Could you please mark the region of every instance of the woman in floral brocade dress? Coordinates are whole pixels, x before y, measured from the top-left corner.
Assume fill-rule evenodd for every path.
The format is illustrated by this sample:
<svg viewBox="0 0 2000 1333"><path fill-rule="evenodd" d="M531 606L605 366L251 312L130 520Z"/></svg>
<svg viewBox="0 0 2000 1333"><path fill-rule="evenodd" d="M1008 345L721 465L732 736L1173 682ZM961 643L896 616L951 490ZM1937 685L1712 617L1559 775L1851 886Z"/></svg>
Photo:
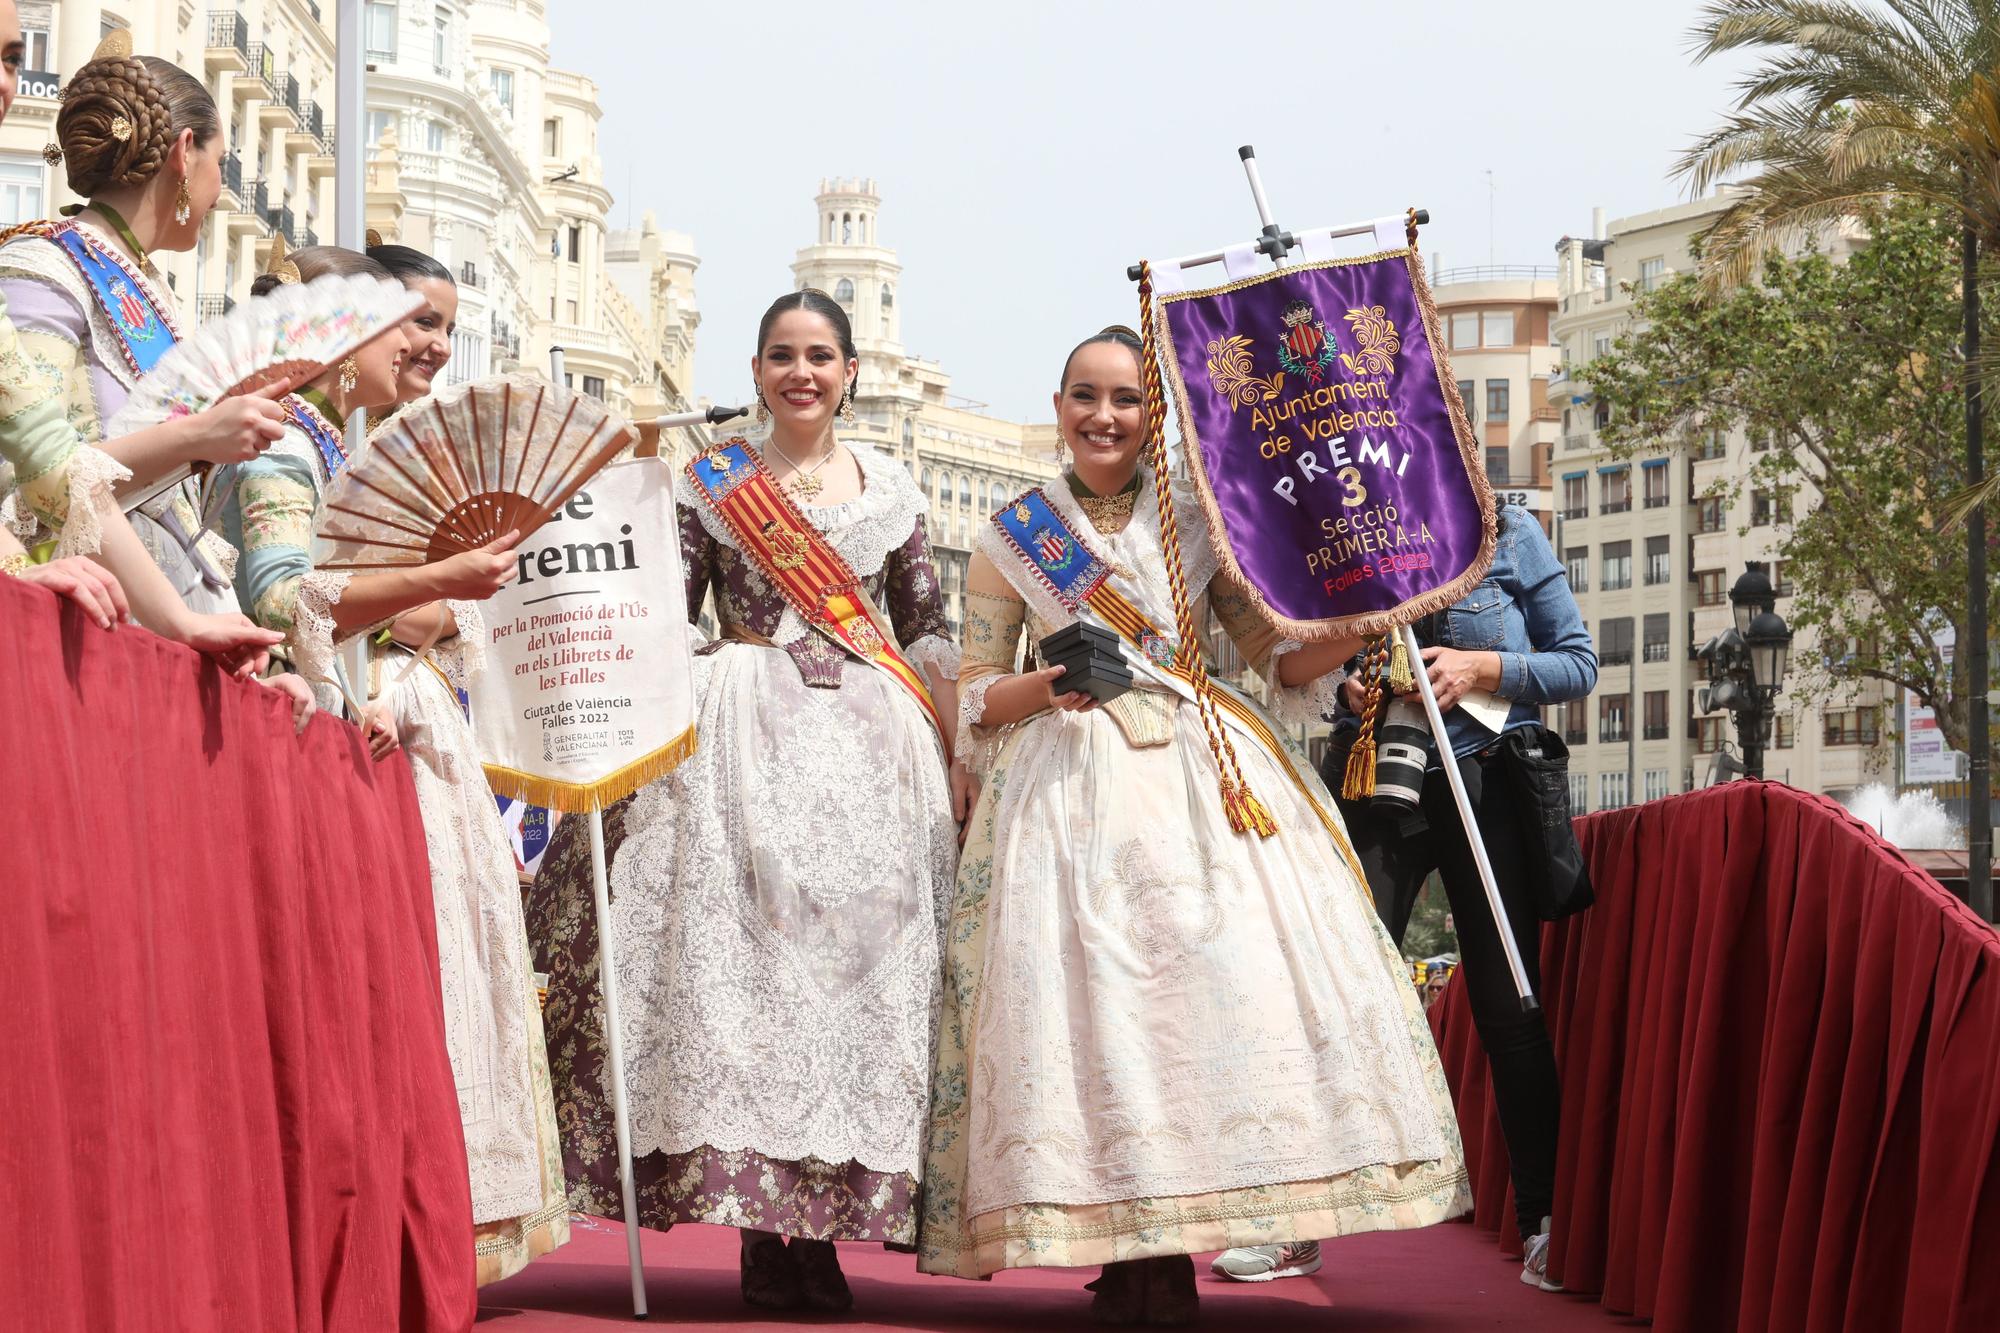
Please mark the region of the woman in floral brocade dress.
<svg viewBox="0 0 2000 1333"><path fill-rule="evenodd" d="M942 926L957 857L943 737L913 690L812 629L689 476L676 477L690 617L712 593L719 636L696 655L697 751L677 770L606 813L605 830L641 1223L656 1227L691 1221L741 1227L743 1298L765 1308L847 1309L852 1303L831 1242L850 1239L914 1245ZM852 569L908 662L927 678L938 713L954 716L957 658L925 534L925 500L900 463L833 437L859 367L845 314L822 292L783 296L763 318L753 370L771 436L752 451L797 510ZM585 820L561 824L530 901L530 933L551 975L545 1022L574 1206L614 1218L622 1213L602 1022Z"/></svg>

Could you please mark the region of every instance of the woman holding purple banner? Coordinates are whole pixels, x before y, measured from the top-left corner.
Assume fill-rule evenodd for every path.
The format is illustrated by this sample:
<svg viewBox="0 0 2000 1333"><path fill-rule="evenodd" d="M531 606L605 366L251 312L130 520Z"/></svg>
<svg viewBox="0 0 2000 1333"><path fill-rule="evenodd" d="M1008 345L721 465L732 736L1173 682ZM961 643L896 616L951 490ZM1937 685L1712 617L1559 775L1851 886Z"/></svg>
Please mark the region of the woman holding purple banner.
<svg viewBox="0 0 2000 1333"><path fill-rule="evenodd" d="M1202 507L1183 484L1166 485L1140 457L1149 432L1140 339L1114 328L1083 342L1065 363L1054 407L1073 462L1062 481L1022 493L982 531L970 566L961 676L959 806L973 805L951 921L934 1068L920 1269L975 1279L1012 1266L1101 1266L1092 1315L1104 1323L1187 1323L1197 1312L1192 1254L1232 1246L1301 1244L1354 1232L1427 1226L1467 1210L1469 1194L1450 1096L1414 990L1372 906L1330 795L1259 705L1195 672L1175 604L1201 592L1245 657L1277 681L1280 715L1318 718L1357 639L1309 646L1279 641L1219 564ZM1023 635L1057 664L1016 672Z"/></svg>

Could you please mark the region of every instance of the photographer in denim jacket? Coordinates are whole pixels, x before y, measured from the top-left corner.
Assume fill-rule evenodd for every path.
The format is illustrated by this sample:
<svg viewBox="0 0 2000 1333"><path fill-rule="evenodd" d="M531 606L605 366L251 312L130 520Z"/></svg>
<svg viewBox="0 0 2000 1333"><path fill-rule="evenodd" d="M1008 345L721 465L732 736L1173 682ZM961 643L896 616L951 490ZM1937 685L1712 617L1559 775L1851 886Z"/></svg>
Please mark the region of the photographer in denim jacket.
<svg viewBox="0 0 2000 1333"><path fill-rule="evenodd" d="M1598 664L1581 612L1541 526L1529 512L1512 505L1500 509L1495 557L1485 579L1459 603L1413 626L1529 981L1539 990L1539 924L1574 908L1550 908L1542 889L1548 882L1549 838L1570 839L1560 791L1549 835L1523 808L1548 793L1523 791L1525 785L1560 785L1564 747L1541 723L1544 707L1588 695L1596 683ZM1379 785L1375 797L1338 803L1384 922L1399 946L1428 875L1437 871L1450 901L1471 1011L1490 1065L1495 1098L1508 1149L1526 1258L1522 1281L1555 1291L1545 1272L1556 1155L1559 1091L1552 1045L1541 1011L1523 1013L1490 907L1427 723L1407 711L1422 699L1413 688L1404 696L1404 717L1422 732L1377 726L1377 783L1387 775L1385 760L1406 760L1407 804ZM1338 797L1367 699L1358 658L1350 667L1322 776ZM1261 1247L1227 1252L1214 1266L1222 1275L1252 1281L1312 1272L1320 1256Z"/></svg>

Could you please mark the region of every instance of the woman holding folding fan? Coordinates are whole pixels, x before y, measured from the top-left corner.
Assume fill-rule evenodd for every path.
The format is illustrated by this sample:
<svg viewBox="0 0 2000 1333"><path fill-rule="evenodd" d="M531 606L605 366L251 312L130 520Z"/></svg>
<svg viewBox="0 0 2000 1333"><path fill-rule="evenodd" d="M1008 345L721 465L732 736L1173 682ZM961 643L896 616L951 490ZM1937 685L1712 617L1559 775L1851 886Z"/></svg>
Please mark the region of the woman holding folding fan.
<svg viewBox="0 0 2000 1333"><path fill-rule="evenodd" d="M179 338L173 295L150 261L152 252L192 250L221 189L220 161L226 149L215 104L198 80L166 61L132 55L129 32L110 33L92 60L68 77L49 158L62 163L71 189L89 201L70 219L20 227L0 245L0 290L16 328L21 376L8 375L4 391L13 394L50 387L60 394L67 423L82 441L95 441L143 376ZM267 397L246 394L187 417L102 443L58 470L47 451L20 464L22 519L40 518L44 536L62 528L73 507L83 521L74 537L89 545L93 504L71 500L115 484L121 489L148 485L194 463L224 464L254 458L282 434L283 410ZM149 500L132 514L132 526L177 593L197 612L235 612L229 584L235 553L199 523L199 488L191 478Z"/></svg>
<svg viewBox="0 0 2000 1333"><path fill-rule="evenodd" d="M689 616L712 596L722 635L695 657L699 747L681 766L605 817L640 1218L649 1227L691 1221L739 1227L742 1296L754 1306L839 1311L852 1305L832 1241L914 1242L941 922L957 850L945 769L957 661L925 530L926 499L895 459L836 439L860 366L845 312L823 293L808 289L781 297L765 312L751 366L769 435L760 446L736 441L692 459L676 480ZM611 1217L622 1213L599 996L586 820L560 826L530 901L531 936L548 955L550 1048L575 1203Z"/></svg>
<svg viewBox="0 0 2000 1333"><path fill-rule="evenodd" d="M1282 643L1219 565L1202 508L1188 487L1156 476L1159 419L1148 414L1138 336L1111 328L1078 345L1064 366L1054 408L1073 461L1062 481L1022 493L980 532L968 577L957 799L982 780L959 870L936 1046L920 1269L972 1278L1014 1266L1102 1266L1092 1313L1103 1322L1178 1324L1196 1314L1194 1252L1438 1223L1469 1206L1458 1132L1438 1057L1392 944L1376 919L1331 796L1261 707L1200 673L1188 598L1203 595L1246 659L1275 683L1280 715L1316 716L1331 704L1334 669L1359 645ZM1023 633L1058 664L1015 672Z"/></svg>
<svg viewBox="0 0 2000 1333"><path fill-rule="evenodd" d="M429 854L447 1038L459 1099L471 1185L478 1281L481 1286L505 1278L569 1240L569 1213L540 1013L530 966L516 865L480 760L460 692L481 667L482 622L476 601L437 602L405 612L373 639L370 660L371 725L390 728L409 757ZM459 295L448 270L433 258L406 246L371 244L367 256L426 300L402 328L409 345L401 364L396 395L398 405L428 396L435 374L448 362Z"/></svg>
<svg viewBox="0 0 2000 1333"><path fill-rule="evenodd" d="M401 364L409 349L408 335L400 327L370 342L308 386L284 399L285 423L280 439L256 459L219 469L208 484L222 495L219 511L223 534L242 553L234 583L242 609L261 625L284 632L290 667L309 681L328 704L335 691L335 640L379 629L406 610L440 599L483 600L513 577L515 532L481 548L425 565L361 575L312 569L312 528L324 488L347 459L341 424L355 408L380 409L396 402ZM266 294L282 283L309 281L329 273L389 278L388 270L360 253L329 246L310 247L289 256L275 239L270 269L253 283L253 297ZM370 739L379 754L394 746L393 731L377 726Z"/></svg>

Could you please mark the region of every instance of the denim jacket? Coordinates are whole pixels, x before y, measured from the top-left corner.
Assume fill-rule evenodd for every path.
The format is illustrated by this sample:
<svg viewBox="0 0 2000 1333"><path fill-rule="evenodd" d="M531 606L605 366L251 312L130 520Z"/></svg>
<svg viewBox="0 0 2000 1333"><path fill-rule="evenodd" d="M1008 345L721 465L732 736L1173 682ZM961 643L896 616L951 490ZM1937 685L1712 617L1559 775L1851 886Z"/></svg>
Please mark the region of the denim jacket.
<svg viewBox="0 0 2000 1333"><path fill-rule="evenodd" d="M1587 696L1595 686L1599 667L1588 630L1564 572L1538 522L1525 509L1509 504L1498 511L1499 528L1494 559L1484 579L1469 595L1440 615L1426 617L1415 625L1420 645L1498 651L1502 675L1496 695L1512 702L1504 731L1538 723L1544 706ZM1464 757L1490 746L1496 737L1462 710L1454 709L1444 718L1455 754ZM1343 708L1333 727L1336 735L1359 726L1359 719Z"/></svg>

